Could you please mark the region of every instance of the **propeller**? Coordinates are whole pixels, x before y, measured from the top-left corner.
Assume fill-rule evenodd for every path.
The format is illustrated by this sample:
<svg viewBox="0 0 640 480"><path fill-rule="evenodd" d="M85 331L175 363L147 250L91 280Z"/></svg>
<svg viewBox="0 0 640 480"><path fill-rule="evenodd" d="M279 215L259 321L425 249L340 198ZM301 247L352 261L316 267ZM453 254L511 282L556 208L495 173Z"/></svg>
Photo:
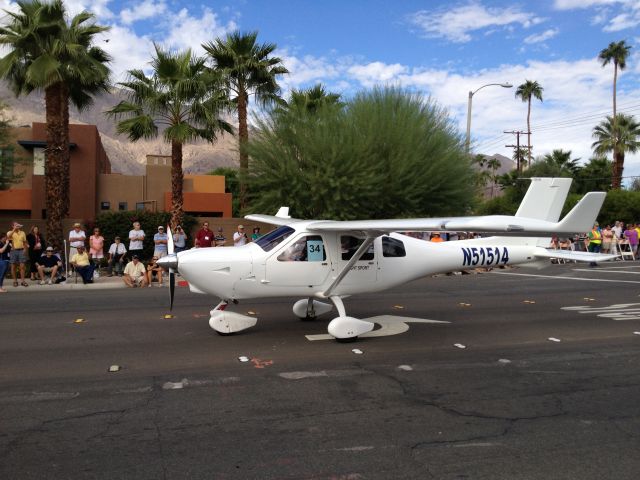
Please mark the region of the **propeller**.
<svg viewBox="0 0 640 480"><path fill-rule="evenodd" d="M168 254L157 261L157 264L167 271L169 272L170 302L170 310L172 310L174 300L175 288L175 276L178 266L178 259L175 250L173 238L170 226L167 226L167 233L168 237L167 242L167 250Z"/></svg>
<svg viewBox="0 0 640 480"><path fill-rule="evenodd" d="M171 312L173 305L174 301L175 287L175 269L170 267L169 270L170 309ZM177 256L175 255L175 251L174 242L170 226L169 224L167 228L168 232L168 240L167 244L168 252L168 256L175 256L177 260ZM177 261L176 262L176 268L177 266Z"/></svg>

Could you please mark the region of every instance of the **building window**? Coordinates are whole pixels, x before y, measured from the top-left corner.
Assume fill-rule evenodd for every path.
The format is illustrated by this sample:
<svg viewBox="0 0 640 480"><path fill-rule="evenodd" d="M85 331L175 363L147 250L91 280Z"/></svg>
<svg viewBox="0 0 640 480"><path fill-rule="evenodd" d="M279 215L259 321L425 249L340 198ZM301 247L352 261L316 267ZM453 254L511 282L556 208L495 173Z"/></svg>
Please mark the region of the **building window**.
<svg viewBox="0 0 640 480"><path fill-rule="evenodd" d="M45 175L45 152L44 148L33 148L33 175Z"/></svg>
<svg viewBox="0 0 640 480"><path fill-rule="evenodd" d="M145 203L143 202L137 202L136 205L136 210L139 211L144 211L145 209Z"/></svg>
<svg viewBox="0 0 640 480"><path fill-rule="evenodd" d="M119 211L126 211L127 209L127 202L119 202L118 207Z"/></svg>
<svg viewBox="0 0 640 480"><path fill-rule="evenodd" d="M108 201L103 201L100 206L101 210L110 210L110 202Z"/></svg>

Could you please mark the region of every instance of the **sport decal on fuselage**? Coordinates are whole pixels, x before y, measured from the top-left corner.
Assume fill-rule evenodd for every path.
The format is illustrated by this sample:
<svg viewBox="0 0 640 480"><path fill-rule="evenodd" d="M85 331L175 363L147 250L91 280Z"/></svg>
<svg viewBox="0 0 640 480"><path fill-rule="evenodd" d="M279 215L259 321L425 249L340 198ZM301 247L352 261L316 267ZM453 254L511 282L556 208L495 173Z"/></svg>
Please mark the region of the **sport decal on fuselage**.
<svg viewBox="0 0 640 480"><path fill-rule="evenodd" d="M509 253L507 247L468 247L464 248L461 248L463 255L462 266L486 266L504 264L508 263L509 259Z"/></svg>

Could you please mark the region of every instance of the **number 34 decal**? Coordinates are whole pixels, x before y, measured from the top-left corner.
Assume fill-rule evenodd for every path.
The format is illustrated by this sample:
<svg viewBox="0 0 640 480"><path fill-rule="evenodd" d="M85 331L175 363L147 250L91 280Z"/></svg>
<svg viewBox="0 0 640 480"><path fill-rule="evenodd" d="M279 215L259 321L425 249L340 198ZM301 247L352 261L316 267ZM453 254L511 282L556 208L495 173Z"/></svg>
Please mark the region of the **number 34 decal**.
<svg viewBox="0 0 640 480"><path fill-rule="evenodd" d="M506 264L509 260L509 255L507 247L498 248L500 247L472 247L470 248L461 248L463 255L463 266L479 266Z"/></svg>

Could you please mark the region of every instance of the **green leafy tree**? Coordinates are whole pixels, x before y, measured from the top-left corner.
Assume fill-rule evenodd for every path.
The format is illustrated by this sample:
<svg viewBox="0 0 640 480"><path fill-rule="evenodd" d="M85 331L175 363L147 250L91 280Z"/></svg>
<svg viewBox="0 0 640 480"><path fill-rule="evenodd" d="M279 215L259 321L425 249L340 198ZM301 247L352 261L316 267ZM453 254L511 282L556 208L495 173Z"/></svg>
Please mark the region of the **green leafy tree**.
<svg viewBox="0 0 640 480"><path fill-rule="evenodd" d="M214 69L221 74L232 97L238 116L238 129L240 160L240 204L243 209L246 205L246 176L248 172L249 160L246 145L249 138L248 125L248 114L249 98L252 94L258 103L265 105L280 101L279 95L280 91L277 81L278 76L288 73L280 58L271 56L277 46L271 43L257 44L258 32L243 33L236 31L227 35L225 39L218 38L214 41L202 45L211 60Z"/></svg>
<svg viewBox="0 0 640 480"><path fill-rule="evenodd" d="M0 78L6 79L16 96L29 94L34 91L44 91L47 131L45 179L48 239L58 248L62 242L62 219L69 211L69 101L81 110L91 104L93 95L108 89L110 72L107 65L110 59L106 52L93 44L96 35L109 29L95 24L95 15L84 11L69 20L62 0L47 2L32 0L18 2L18 12L7 11L6 23L0 27L0 43L10 52L0 59Z"/></svg>
<svg viewBox="0 0 640 480"><path fill-rule="evenodd" d="M134 142L144 138L156 138L161 131L165 141L171 145L172 164L171 168L172 206L171 226L181 225L183 214L183 188L182 151L185 143L202 139L212 143L216 141L218 133L225 131L231 133L233 128L219 116L226 106L225 93L220 87L219 79L206 66L204 58L195 57L190 50L179 52L168 52L155 45L155 56L151 63L153 72L149 77L141 70L129 70L129 81L118 84L125 89L128 99L121 102L106 113L120 120L117 124L118 133L125 134Z"/></svg>
<svg viewBox="0 0 640 480"><path fill-rule="evenodd" d="M232 193L232 215L236 218L241 216L240 210L239 193L239 184L238 171L236 168L226 167L219 167L207 173L210 175L220 175L225 177L225 193Z"/></svg>
<svg viewBox="0 0 640 480"><path fill-rule="evenodd" d="M615 122L611 116L594 128L592 137L597 140L591 145L596 155L605 155L610 152L613 152L613 170L612 189L619 189L622 183L625 157L626 153L636 153L640 147L640 125L632 115L618 114Z"/></svg>
<svg viewBox="0 0 640 480"><path fill-rule="evenodd" d="M290 206L293 215L303 218L324 218L339 219L376 218L464 213L470 208L475 191L472 187L474 174L461 138L445 112L433 102L399 89L378 87L372 91L360 93L342 108L324 104L313 112L285 114L271 110L265 117L256 119L256 133L248 145L251 161L251 189L250 206L252 212L274 212L282 205Z"/></svg>
<svg viewBox="0 0 640 480"><path fill-rule="evenodd" d="M580 168L575 178L575 192L583 194L593 191L608 191L611 189L612 181L613 163L603 157L592 157L589 162Z"/></svg>
<svg viewBox="0 0 640 480"><path fill-rule="evenodd" d="M528 106L527 113L527 141L528 149L527 156L530 164L531 162L531 128L530 124L531 110L531 101L533 97L541 101L543 100L542 96L543 88L537 81L526 80L523 84L519 85L515 93L516 98L521 98L522 102L527 102Z"/></svg>
<svg viewBox="0 0 640 480"><path fill-rule="evenodd" d="M623 71L626 67L626 61L630 53L631 47L624 41L612 42L604 49L600 52L598 58L601 62L603 67L607 66L609 63L613 63L614 68L613 87L613 112L612 114L613 122L612 128L615 133L617 127L617 120L618 120L616 104L617 98L617 82L618 70ZM614 170L613 174L614 178L614 189L620 188L621 184L622 171L623 165L618 162L617 147L615 143L613 147L614 157Z"/></svg>
<svg viewBox="0 0 640 480"><path fill-rule="evenodd" d="M7 190L14 184L20 181L25 173L16 173L15 168L17 164L22 163L19 158L16 158L12 140L10 135L11 123L6 111L8 106L0 100L0 190Z"/></svg>

